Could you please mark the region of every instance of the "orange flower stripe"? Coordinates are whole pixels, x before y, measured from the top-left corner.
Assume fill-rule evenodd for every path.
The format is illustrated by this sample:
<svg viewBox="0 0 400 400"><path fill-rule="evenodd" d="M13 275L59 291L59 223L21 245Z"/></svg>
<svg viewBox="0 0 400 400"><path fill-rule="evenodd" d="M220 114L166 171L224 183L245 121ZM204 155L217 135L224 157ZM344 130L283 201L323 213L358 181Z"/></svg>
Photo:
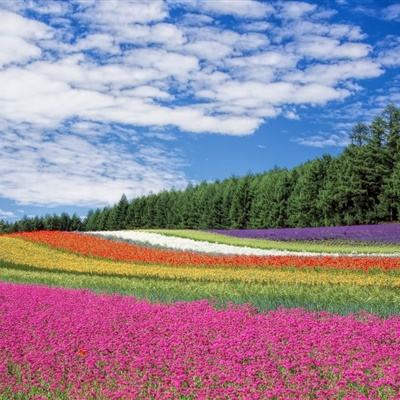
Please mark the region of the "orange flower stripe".
<svg viewBox="0 0 400 400"><path fill-rule="evenodd" d="M147 247L125 242L121 242L73 232L49 231L37 231L35 232L24 232L7 235L13 237L17 237L56 248L88 256L128 262L160 264L178 266L224 266L241 267L245 266L258 267L326 267L338 269L365 270L376 268L386 270L400 269L400 257L394 257L317 256L313 257L291 256L254 256L232 255L212 255Z"/></svg>

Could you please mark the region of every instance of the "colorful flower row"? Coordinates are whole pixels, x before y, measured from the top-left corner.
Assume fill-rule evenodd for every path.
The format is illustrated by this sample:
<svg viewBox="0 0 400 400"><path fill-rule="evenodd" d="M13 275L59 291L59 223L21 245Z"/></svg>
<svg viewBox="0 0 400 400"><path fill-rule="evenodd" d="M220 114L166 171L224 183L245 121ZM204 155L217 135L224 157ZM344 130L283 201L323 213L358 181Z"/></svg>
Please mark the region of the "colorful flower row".
<svg viewBox="0 0 400 400"><path fill-rule="evenodd" d="M170 303L176 301L196 301L202 299L207 299L220 306L228 303L241 304L250 304L262 311L284 307L293 308L300 307L312 311L327 311L344 315L356 312L365 311L386 317L392 315L400 315L400 289L379 286L337 285L326 285L322 284L311 286L307 284L293 284L274 282L262 283L230 281L216 282L193 280L177 280L154 278L129 277L117 275L59 272L52 270L35 269L20 265L0 261L0 281L13 282L82 289L87 288L98 292L117 293L148 299L154 302Z"/></svg>
<svg viewBox="0 0 400 400"><path fill-rule="evenodd" d="M336 256L316 256L312 257L290 256L251 256L229 255L212 255L139 246L131 243L118 242L82 234L68 232L46 231L34 232L20 233L2 237L4 238L11 237L25 239L31 241L48 245L56 248L75 252L82 255L98 257L127 262L146 263L180 266L217 266L240 267L246 266L259 267L289 267L306 268L325 267L334 269L367 270L377 268L387 270L400 270L400 257L358 257Z"/></svg>
<svg viewBox="0 0 400 400"><path fill-rule="evenodd" d="M284 284L333 285L351 285L394 288L400 288L400 275L391 273L379 272L369 274L356 271L337 270L333 271L325 270L303 269L249 268L227 268L186 266L142 265L84 257L76 254L65 252L36 244L28 241L13 237L0 237L0 259L6 262L20 264L44 270L91 274L164 279L215 282L277 283Z"/></svg>
<svg viewBox="0 0 400 400"><path fill-rule="evenodd" d="M400 317L383 319L367 314L343 317L326 313L311 313L300 309L275 311L260 315L247 307L229 307L224 310L216 310L206 302L178 303L171 305L152 304L129 297L97 295L88 292L19 285L0 284L0 398L68 398L92 400L97 399L262 399L399 399L400 393Z"/></svg>

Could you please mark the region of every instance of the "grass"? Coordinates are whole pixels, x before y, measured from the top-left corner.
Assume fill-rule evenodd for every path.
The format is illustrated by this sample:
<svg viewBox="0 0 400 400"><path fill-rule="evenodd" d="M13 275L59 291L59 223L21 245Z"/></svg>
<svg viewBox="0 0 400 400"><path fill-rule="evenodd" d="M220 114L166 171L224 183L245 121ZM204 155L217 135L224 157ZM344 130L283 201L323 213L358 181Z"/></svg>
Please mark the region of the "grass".
<svg viewBox="0 0 400 400"><path fill-rule="evenodd" d="M108 276L59 272L52 272L42 271L22 265L0 262L0 277L1 281L81 289L88 289L103 293L119 293L156 302L170 303L177 301L192 301L206 299L215 303L217 307L222 307L229 303L244 304L249 304L262 311L284 307L301 307L311 311L327 311L345 315L351 313L364 311L374 313L384 317L400 313L400 290L382 287L363 287L352 285L322 285L290 284L285 285L272 283L260 284L236 282L209 282L168 280L148 278L140 278Z"/></svg>
<svg viewBox="0 0 400 400"><path fill-rule="evenodd" d="M280 241L260 239L241 238L214 233L205 231L191 230L147 229L146 232L151 232L165 235L191 239L195 240L239 246L244 247L249 247L263 249L295 251L302 251L328 253L337 253L341 254L350 253L358 253L369 254L374 253L379 254L400 253L400 245L390 244L371 244L351 242L351 244L346 244L342 242L327 241L321 241L321 243L314 241L310 242L302 241Z"/></svg>

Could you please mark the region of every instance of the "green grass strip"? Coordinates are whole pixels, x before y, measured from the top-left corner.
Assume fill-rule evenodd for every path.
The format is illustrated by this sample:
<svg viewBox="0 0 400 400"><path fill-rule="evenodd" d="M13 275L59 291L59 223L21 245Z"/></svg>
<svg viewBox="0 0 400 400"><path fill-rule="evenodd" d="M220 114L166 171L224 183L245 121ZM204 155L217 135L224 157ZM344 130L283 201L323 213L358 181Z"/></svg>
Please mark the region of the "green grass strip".
<svg viewBox="0 0 400 400"><path fill-rule="evenodd" d="M260 239L241 238L204 231L193 230L147 229L146 232L150 232L162 234L167 236L171 236L215 243L272 250L302 251L328 253L337 253L341 254L354 253L361 253L366 254L375 253L379 254L390 253L400 253L400 245L390 244L357 244L353 242L350 245L342 243L328 242L324 241L320 243L315 242L297 241L280 241Z"/></svg>
<svg viewBox="0 0 400 400"><path fill-rule="evenodd" d="M342 314L365 311L384 316L400 314L400 289L330 285L313 286L298 284L285 285L269 284L251 284L228 282L219 283L211 282L177 281L171 280L130 278L56 272L30 270L25 266L14 265L10 263L0 263L0 281L33 284L40 284L50 286L93 290L102 293L118 293L157 302L169 303L179 301L191 301L206 299L214 302L217 306L222 307L229 303L244 304L251 304L261 311L285 307L300 307L314 311L326 311Z"/></svg>

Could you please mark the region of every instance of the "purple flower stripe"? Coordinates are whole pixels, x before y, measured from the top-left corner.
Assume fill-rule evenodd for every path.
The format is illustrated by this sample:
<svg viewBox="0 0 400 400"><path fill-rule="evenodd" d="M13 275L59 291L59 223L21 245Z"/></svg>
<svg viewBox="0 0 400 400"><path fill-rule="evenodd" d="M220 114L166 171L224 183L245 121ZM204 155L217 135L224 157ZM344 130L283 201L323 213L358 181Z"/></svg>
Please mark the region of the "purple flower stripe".
<svg viewBox="0 0 400 400"><path fill-rule="evenodd" d="M399 398L400 388L400 316L384 319L369 314L342 316L325 313L313 313L298 309L276 311L260 314L245 306L233 306L218 311L207 302L177 303L171 305L153 304L118 295L97 295L91 292L20 285L0 284L0 393L26 393L45 384L52 393L60 391L75 399L107 398L114 399L302 399L310 398L327 399L339 398L358 399Z"/></svg>
<svg viewBox="0 0 400 400"><path fill-rule="evenodd" d="M350 226L328 227L304 228L287 228L265 229L254 229L240 230L236 229L220 230L212 230L212 232L232 236L243 238L252 238L291 241L292 240L330 240L334 239L343 240L354 240L371 242L394 243L400 243L400 224L395 223L391 224L365 225Z"/></svg>

